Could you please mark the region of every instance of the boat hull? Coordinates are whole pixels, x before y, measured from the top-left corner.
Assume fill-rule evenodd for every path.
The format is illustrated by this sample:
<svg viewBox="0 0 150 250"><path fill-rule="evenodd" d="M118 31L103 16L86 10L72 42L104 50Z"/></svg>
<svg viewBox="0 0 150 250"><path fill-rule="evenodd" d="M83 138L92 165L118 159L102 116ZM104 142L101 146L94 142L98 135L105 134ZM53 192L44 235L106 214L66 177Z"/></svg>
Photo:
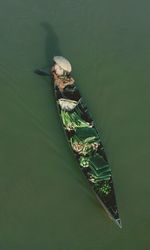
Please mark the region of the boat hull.
<svg viewBox="0 0 150 250"><path fill-rule="evenodd" d="M62 90L60 90L54 80L54 91L57 105L59 113L67 139L73 151L76 158L79 163L80 168L82 172L85 176L94 192L95 192L96 196L111 218L116 222L119 227L121 227L121 223L117 206L113 183L111 169L101 141L100 136L95 126L94 122L80 93L75 83L71 85L67 86Z"/></svg>

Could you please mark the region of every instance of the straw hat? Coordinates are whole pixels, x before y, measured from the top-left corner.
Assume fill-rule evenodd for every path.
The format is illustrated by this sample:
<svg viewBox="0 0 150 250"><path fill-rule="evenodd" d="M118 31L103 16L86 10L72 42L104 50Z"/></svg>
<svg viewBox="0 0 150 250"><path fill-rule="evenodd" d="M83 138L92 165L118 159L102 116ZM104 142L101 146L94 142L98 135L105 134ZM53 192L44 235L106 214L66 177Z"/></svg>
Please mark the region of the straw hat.
<svg viewBox="0 0 150 250"><path fill-rule="evenodd" d="M73 70L72 69L70 62L68 60L61 56L54 56L53 61L54 59L54 62L58 65L64 70L69 73Z"/></svg>

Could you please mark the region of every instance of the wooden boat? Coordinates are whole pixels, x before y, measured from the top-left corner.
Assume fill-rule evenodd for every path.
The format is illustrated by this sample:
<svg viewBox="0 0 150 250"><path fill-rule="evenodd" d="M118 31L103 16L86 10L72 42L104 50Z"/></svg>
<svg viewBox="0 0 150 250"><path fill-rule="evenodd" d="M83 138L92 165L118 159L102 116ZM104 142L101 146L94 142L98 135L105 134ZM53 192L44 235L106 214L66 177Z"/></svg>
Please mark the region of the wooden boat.
<svg viewBox="0 0 150 250"><path fill-rule="evenodd" d="M81 95L73 79L70 74L71 70L71 66L68 60L62 57L54 57L54 65L52 68L51 72L46 72L43 70L38 70L37 73L47 75L51 73L54 84L54 89L56 101L59 113L67 139L74 153L76 158L79 163L80 168L85 176L100 202L105 209L111 219L121 228L121 222L116 202L115 194L113 184L111 169L102 143L98 132L95 126L92 118L88 111L87 107L83 100Z"/></svg>

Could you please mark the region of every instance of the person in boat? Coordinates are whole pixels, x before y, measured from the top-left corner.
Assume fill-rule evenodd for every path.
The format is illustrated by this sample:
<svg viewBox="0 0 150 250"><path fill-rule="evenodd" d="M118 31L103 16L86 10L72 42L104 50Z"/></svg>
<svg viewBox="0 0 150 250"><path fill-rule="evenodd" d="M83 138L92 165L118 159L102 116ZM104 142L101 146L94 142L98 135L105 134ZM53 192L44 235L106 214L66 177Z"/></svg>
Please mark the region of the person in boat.
<svg viewBox="0 0 150 250"><path fill-rule="evenodd" d="M71 69L72 71L71 65L69 61L63 57L57 56L55 56L54 59L55 64L54 65L52 68L52 73L54 81L54 83L58 88L61 93L63 92L66 86L72 85L74 84L74 80L70 75Z"/></svg>

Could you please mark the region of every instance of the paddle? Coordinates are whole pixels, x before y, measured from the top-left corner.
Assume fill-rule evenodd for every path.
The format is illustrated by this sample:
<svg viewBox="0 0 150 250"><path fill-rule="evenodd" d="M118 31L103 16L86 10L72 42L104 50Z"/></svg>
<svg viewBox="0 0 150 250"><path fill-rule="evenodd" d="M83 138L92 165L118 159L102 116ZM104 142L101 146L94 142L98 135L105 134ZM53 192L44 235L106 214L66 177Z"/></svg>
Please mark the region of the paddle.
<svg viewBox="0 0 150 250"><path fill-rule="evenodd" d="M50 73L48 69L37 69L33 72L39 75L46 76L50 76Z"/></svg>

